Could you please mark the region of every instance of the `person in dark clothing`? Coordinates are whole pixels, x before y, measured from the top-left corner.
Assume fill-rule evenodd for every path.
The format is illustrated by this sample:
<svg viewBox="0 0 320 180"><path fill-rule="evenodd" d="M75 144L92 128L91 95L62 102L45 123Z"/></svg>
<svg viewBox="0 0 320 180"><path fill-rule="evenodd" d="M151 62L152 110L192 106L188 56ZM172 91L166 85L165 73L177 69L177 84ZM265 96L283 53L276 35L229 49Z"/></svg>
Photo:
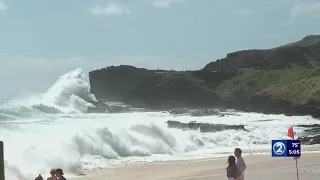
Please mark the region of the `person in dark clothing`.
<svg viewBox="0 0 320 180"><path fill-rule="evenodd" d="M235 157L231 155L231 156L228 157L228 167L226 168L227 172L227 176L228 180L237 180L240 175L240 171L238 169L236 165L236 159Z"/></svg>
<svg viewBox="0 0 320 180"><path fill-rule="evenodd" d="M66 178L62 175L64 175L63 170L59 168L57 168L55 172L56 172L56 174L57 180L66 180Z"/></svg>
<svg viewBox="0 0 320 180"><path fill-rule="evenodd" d="M43 180L43 176L42 178L41 174L38 174L40 175L36 177L35 180Z"/></svg>

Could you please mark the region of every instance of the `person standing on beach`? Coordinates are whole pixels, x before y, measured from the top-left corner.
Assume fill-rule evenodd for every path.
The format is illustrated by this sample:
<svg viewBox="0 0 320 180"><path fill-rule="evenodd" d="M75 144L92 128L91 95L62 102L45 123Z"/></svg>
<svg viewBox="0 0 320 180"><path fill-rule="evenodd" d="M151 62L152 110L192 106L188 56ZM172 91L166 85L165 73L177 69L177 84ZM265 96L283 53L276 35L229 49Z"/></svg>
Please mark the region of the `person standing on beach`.
<svg viewBox="0 0 320 180"><path fill-rule="evenodd" d="M57 180L56 174L56 170L55 169L51 169L50 172L51 177L48 177L47 180Z"/></svg>
<svg viewBox="0 0 320 180"><path fill-rule="evenodd" d="M227 176L228 180L238 180L239 176L240 176L240 172L237 167L236 164L236 159L235 157L231 155L231 156L228 157L228 167L226 168L227 172Z"/></svg>
<svg viewBox="0 0 320 180"><path fill-rule="evenodd" d="M43 178L40 173L35 179L36 180L43 180Z"/></svg>
<svg viewBox="0 0 320 180"><path fill-rule="evenodd" d="M59 168L57 168L55 172L56 172L56 174L57 180L66 180L66 178L62 175L64 175L63 170Z"/></svg>
<svg viewBox="0 0 320 180"><path fill-rule="evenodd" d="M236 157L236 164L241 174L238 179L240 180L244 180L244 173L246 169L246 164L242 156L241 157L242 153L242 150L239 148L235 148L234 154Z"/></svg>

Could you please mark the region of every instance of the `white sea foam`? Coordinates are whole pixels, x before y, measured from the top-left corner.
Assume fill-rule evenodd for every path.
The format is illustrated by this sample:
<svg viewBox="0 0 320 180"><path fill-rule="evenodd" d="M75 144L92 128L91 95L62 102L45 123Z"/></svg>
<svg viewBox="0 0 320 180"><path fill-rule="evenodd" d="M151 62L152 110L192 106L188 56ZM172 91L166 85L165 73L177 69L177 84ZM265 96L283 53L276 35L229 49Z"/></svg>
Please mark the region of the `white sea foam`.
<svg viewBox="0 0 320 180"><path fill-rule="evenodd" d="M319 121L308 116L292 117L281 115L267 115L255 113L245 113L237 112L233 115L227 115L223 117L212 116L200 117L193 117L185 115L177 116L171 115L167 112L145 112L110 114L83 114L84 108L91 105L88 101L95 101L94 97L89 92L89 85L85 76L80 68L64 75L44 94L3 103L0 107L0 136L5 144L6 176L8 180L32 179L39 173L46 175L51 168L60 167L69 174L76 174L88 169L105 168L112 166L131 162L161 160L186 159L217 156L225 156L231 154L234 147L241 147L247 153L270 153L270 144L272 139L281 139L286 138L286 131L291 125L320 123ZM205 122L213 124L244 125L248 131L238 130L229 130L211 133L202 133L197 130L186 130L167 128L166 120L173 120L183 122ZM45 113L36 108L31 108L40 103L47 107L52 107L60 111L60 113ZM298 137L304 128L294 127Z"/></svg>

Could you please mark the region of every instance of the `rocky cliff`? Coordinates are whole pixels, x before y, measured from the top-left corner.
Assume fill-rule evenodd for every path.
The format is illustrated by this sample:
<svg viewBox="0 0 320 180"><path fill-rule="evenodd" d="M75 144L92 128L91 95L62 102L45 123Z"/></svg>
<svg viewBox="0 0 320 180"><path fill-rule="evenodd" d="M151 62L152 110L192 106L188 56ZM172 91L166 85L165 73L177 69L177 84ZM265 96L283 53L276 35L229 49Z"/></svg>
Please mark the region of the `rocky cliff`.
<svg viewBox="0 0 320 180"><path fill-rule="evenodd" d="M91 92L99 99L124 102L138 108L164 109L182 107L211 107L218 104L219 97L214 92L212 88L216 87L223 83L226 80L231 78L237 74L231 73L212 73L196 71L173 71L153 70L149 70L138 68L131 66L123 66L109 67L93 71L89 73Z"/></svg>
<svg viewBox="0 0 320 180"><path fill-rule="evenodd" d="M91 91L100 99L106 99L125 102L135 107L143 107L157 109L183 107L209 107L228 108L269 113L302 114L309 114L320 117L320 36L308 36L299 41L275 48L263 50L248 50L231 53L224 58L208 64L202 69L198 71L182 71L184 72L170 71L150 70L126 66L110 67L93 71L89 73L91 87Z"/></svg>
<svg viewBox="0 0 320 180"><path fill-rule="evenodd" d="M148 77L154 74L153 71L141 68L136 68L132 66L123 65L116 67L113 66L96 70L89 72L89 76L91 88L91 93L95 94L98 99L104 99L112 101L122 101L123 97L127 96L129 94L134 90L137 89L140 84L146 81Z"/></svg>

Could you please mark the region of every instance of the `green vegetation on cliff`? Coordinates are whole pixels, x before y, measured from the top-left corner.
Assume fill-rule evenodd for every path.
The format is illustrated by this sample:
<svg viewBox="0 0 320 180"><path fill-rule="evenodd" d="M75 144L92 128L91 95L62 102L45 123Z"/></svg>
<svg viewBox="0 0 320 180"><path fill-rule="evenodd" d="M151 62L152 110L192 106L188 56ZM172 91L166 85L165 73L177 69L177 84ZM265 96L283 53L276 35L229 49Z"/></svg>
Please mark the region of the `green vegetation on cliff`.
<svg viewBox="0 0 320 180"><path fill-rule="evenodd" d="M301 105L312 104L320 101L320 71L317 69L307 69L301 66L293 65L291 69L285 70L254 70L235 77L225 82L216 89L216 93L222 98L237 98L236 95L240 92L244 93L246 92L252 96L267 96L271 98L283 100L291 102L295 105Z"/></svg>
<svg viewBox="0 0 320 180"><path fill-rule="evenodd" d="M225 82L216 89L216 93L222 98L226 100L235 99L239 99L238 95L259 96L267 97L270 99L275 99L285 101L289 103L293 106L311 106L315 108L319 108L320 98L320 36L306 36L303 40L293 43L269 50L265 50L265 54L276 59L279 58L277 62L273 64L273 68L259 68L255 70L248 71ZM287 54L281 59L272 53L282 51L284 48ZM250 62L247 59L248 64L252 63L257 60L252 58ZM283 64L282 68L274 65ZM233 61L237 61L235 58ZM255 67L249 66L251 68Z"/></svg>

